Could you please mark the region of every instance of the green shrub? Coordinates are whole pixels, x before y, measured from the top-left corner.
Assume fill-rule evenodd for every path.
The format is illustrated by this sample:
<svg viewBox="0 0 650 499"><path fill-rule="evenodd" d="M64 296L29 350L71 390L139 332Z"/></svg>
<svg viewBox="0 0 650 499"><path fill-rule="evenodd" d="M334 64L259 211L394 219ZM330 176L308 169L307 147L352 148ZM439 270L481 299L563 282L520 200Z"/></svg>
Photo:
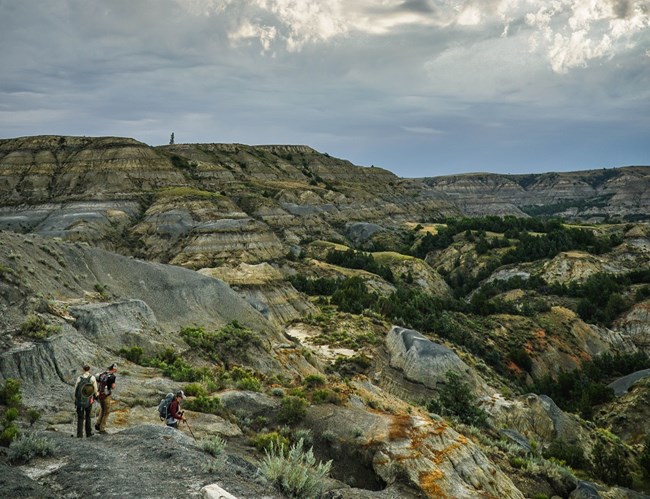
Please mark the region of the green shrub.
<svg viewBox="0 0 650 499"><path fill-rule="evenodd" d="M376 302L378 297L376 293L369 292L365 282L361 277L355 276L346 279L342 281L338 289L332 294L331 303L337 305L340 311L357 314L361 314L366 309L370 309Z"/></svg>
<svg viewBox="0 0 650 499"><path fill-rule="evenodd" d="M312 448L306 451L302 450L305 443L301 440L286 451L284 446L274 447L268 451L260 466L263 475L282 493L292 498L317 498L322 494L325 478L329 475L332 461L317 463Z"/></svg>
<svg viewBox="0 0 650 499"><path fill-rule="evenodd" d="M294 424L302 420L305 416L308 403L306 400L300 397L292 396L288 396L282 399L281 408L278 417L279 420L287 424Z"/></svg>
<svg viewBox="0 0 650 499"><path fill-rule="evenodd" d="M332 365L328 367L328 371L336 372L345 377L350 377L367 372L373 363L370 358L362 354L349 357L345 357L341 356L337 357Z"/></svg>
<svg viewBox="0 0 650 499"><path fill-rule="evenodd" d="M173 364L179 357L175 350L171 347L167 347L164 351L157 354L155 360L162 363L169 365Z"/></svg>
<svg viewBox="0 0 650 499"><path fill-rule="evenodd" d="M605 482L609 484L629 487L632 483L632 478L630 474L629 465L625 456L625 452L622 446L615 444L608 450L600 439L593 448L593 465L595 474Z"/></svg>
<svg viewBox="0 0 650 499"><path fill-rule="evenodd" d="M529 373L532 371L532 367L533 365L532 360L527 351L523 347L519 347L510 351L509 358L519 367L525 371Z"/></svg>
<svg viewBox="0 0 650 499"><path fill-rule="evenodd" d="M54 443L45 437L40 437L33 434L22 435L14 439L9 446L8 455L8 459L12 462L20 462L24 463L29 461L34 457L39 456L46 457L54 454L56 447Z"/></svg>
<svg viewBox="0 0 650 499"><path fill-rule="evenodd" d="M176 381L185 381L194 382L212 378L214 373L208 368L194 368L186 361L180 357L178 357L170 364L168 364L164 361L156 360L152 360L149 365L160 368L165 376L167 376Z"/></svg>
<svg viewBox="0 0 650 499"><path fill-rule="evenodd" d="M19 414L19 410L18 409L14 407L10 407L5 411L4 416L4 420L8 423L10 423L14 421L18 418Z"/></svg>
<svg viewBox="0 0 650 499"><path fill-rule="evenodd" d="M292 396L299 397L301 398L306 399L306 394L303 388L301 387L293 387L288 390L287 395Z"/></svg>
<svg viewBox="0 0 650 499"><path fill-rule="evenodd" d="M326 431L322 432L321 437L323 440L329 444L333 444L337 439L336 435L333 431L329 430L324 430Z"/></svg>
<svg viewBox="0 0 650 499"><path fill-rule="evenodd" d="M487 425L487 413L477 405L477 401L470 388L466 382L461 381L460 376L455 372L449 370L446 374L447 381L439 391L437 398L431 400L427 405L427 411L438 414L457 417L460 421L466 424L480 427Z"/></svg>
<svg viewBox="0 0 650 499"><path fill-rule="evenodd" d="M57 325L48 325L43 318L35 314L29 314L24 322L21 324L20 329L21 334L32 339L44 339L61 331L61 327Z"/></svg>
<svg viewBox="0 0 650 499"><path fill-rule="evenodd" d="M201 448L208 453L215 457L219 456L223 453L227 444L225 440L219 436L215 436L208 439L203 439L201 442Z"/></svg>
<svg viewBox="0 0 650 499"><path fill-rule="evenodd" d="M188 396L207 396L208 393L206 389L202 384L196 382L185 385L184 389L184 393Z"/></svg>
<svg viewBox="0 0 650 499"><path fill-rule="evenodd" d="M644 447L639 457L638 462L646 479L650 479L650 435L647 435L645 440Z"/></svg>
<svg viewBox="0 0 650 499"><path fill-rule="evenodd" d="M380 276L389 282L394 282L394 276L389 267L377 263L372 254L349 249L345 251L333 250L328 253L326 257L327 263L353 269L362 269Z"/></svg>
<svg viewBox="0 0 650 499"><path fill-rule="evenodd" d="M321 387L326 384L326 379L324 376L317 374L309 374L304 379L304 384L309 388Z"/></svg>
<svg viewBox="0 0 650 499"><path fill-rule="evenodd" d="M261 433L257 435L252 439L252 443L257 450L261 451L269 451L273 448L287 447L289 444L289 439L277 432L269 432L267 433Z"/></svg>
<svg viewBox="0 0 650 499"><path fill-rule="evenodd" d="M119 352L120 355L128 360L137 364L141 364L143 360L144 350L142 347L134 346L130 348L122 348Z"/></svg>
<svg viewBox="0 0 650 499"><path fill-rule="evenodd" d="M182 338L193 348L198 348L207 354L214 360L229 365L232 359L238 359L247 360L247 350L252 346L262 346L261 339L258 334L242 326L235 321L213 332L207 331L201 327L186 327L182 328L180 333Z"/></svg>
<svg viewBox="0 0 650 499"><path fill-rule="evenodd" d="M17 379L12 378L8 378L5 383L5 385L0 388L0 404L9 406L10 407L20 407L22 403L22 398L20 392L21 381Z"/></svg>
<svg viewBox="0 0 650 499"><path fill-rule="evenodd" d="M342 402L341 396L332 390L328 388L324 388L322 389L314 390L311 395L311 399L314 404L319 404L330 403L338 405Z"/></svg>
<svg viewBox="0 0 650 499"><path fill-rule="evenodd" d="M262 386L261 382L257 379L253 377L248 377L237 381L236 385L237 389L258 392L262 391Z"/></svg>
<svg viewBox="0 0 650 499"><path fill-rule="evenodd" d="M194 411L199 412L218 415L223 411L223 406L219 397L215 396L211 397L201 395L192 400L186 400L184 403L184 408Z"/></svg>
<svg viewBox="0 0 650 499"><path fill-rule="evenodd" d="M36 409L30 408L27 412L28 419L30 424L30 426L40 419L41 415L41 413Z"/></svg>
<svg viewBox="0 0 650 499"><path fill-rule="evenodd" d="M280 398L284 397L285 393L284 389L283 389L279 387L275 387L271 389L270 393L274 396Z"/></svg>
<svg viewBox="0 0 650 499"><path fill-rule="evenodd" d="M574 444L570 444L561 440L557 440L552 442L548 449L544 452L544 457L548 459L553 458L560 460L573 468L584 469L587 467L587 462L582 448L578 445Z"/></svg>
<svg viewBox="0 0 650 499"><path fill-rule="evenodd" d="M0 434L0 445L7 446L16 438L19 436L20 432L18 428L14 424L10 423L10 424L6 425L3 430Z"/></svg>
<svg viewBox="0 0 650 499"><path fill-rule="evenodd" d="M303 440L304 444L308 446L313 446L313 432L309 429L297 429L293 435L292 440L296 442Z"/></svg>

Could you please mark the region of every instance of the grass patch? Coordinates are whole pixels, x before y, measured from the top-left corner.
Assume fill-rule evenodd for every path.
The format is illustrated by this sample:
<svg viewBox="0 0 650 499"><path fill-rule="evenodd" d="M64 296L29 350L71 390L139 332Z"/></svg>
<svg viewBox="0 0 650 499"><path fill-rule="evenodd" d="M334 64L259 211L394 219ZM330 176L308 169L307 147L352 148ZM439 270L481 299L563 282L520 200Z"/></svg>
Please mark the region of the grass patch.
<svg viewBox="0 0 650 499"><path fill-rule="evenodd" d="M219 436L215 436L208 439L203 439L200 444L201 448L206 452L213 456L213 457L217 457L223 454L227 444L225 440Z"/></svg>

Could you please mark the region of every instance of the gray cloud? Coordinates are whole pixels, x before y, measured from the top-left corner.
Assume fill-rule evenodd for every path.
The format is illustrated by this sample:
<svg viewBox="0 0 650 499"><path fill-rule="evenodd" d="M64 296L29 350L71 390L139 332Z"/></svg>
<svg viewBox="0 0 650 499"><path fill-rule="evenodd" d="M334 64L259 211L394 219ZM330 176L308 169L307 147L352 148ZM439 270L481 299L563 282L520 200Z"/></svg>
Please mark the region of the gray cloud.
<svg viewBox="0 0 650 499"><path fill-rule="evenodd" d="M632 0L611 0L613 7L614 12L617 18L623 19L627 19L632 15L633 11L633 4Z"/></svg>
<svg viewBox="0 0 650 499"><path fill-rule="evenodd" d="M431 13L435 10L431 3L427 0L407 0L397 7L398 9L403 10L410 12L427 13Z"/></svg>

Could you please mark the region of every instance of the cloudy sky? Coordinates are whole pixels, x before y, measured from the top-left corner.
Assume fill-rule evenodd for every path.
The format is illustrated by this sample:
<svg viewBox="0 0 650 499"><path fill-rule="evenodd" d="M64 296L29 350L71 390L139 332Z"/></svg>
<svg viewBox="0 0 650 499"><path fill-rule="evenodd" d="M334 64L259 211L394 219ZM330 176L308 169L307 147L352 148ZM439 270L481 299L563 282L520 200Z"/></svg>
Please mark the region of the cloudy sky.
<svg viewBox="0 0 650 499"><path fill-rule="evenodd" d="M405 178L477 171L512 173L577 170L650 163L650 0L43 0L0 0L0 138L45 134L129 136L152 145L167 144L172 130L178 142L236 142L250 144L305 144L358 164L382 166Z"/></svg>

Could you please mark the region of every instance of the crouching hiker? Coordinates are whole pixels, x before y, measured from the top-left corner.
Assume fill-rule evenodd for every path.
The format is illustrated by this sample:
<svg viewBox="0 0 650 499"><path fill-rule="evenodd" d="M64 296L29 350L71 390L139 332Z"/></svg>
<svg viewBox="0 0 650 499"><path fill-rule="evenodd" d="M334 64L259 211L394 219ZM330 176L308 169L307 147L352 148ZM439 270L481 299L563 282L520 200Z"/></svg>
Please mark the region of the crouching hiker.
<svg viewBox="0 0 650 499"><path fill-rule="evenodd" d="M98 398L101 410L97 421L94 428L101 433L106 433L105 427L110 410L112 392L115 388L116 384L116 378L115 374L117 370L117 365L114 363L109 366L107 370L102 373L97 375L98 382Z"/></svg>
<svg viewBox="0 0 650 499"><path fill-rule="evenodd" d="M175 398L171 402L168 409L166 423L169 427L178 428L179 421L186 421L183 411L180 410L180 404L181 400L185 399L184 391L180 390L176 394Z"/></svg>
<svg viewBox="0 0 650 499"><path fill-rule="evenodd" d="M92 436L91 427L91 410L95 395L97 395L98 389L96 378L90 374L90 366L84 365L82 374L77 378L74 391L75 397L75 406L77 414L77 438L83 438L83 427L85 422L85 433L87 438Z"/></svg>

